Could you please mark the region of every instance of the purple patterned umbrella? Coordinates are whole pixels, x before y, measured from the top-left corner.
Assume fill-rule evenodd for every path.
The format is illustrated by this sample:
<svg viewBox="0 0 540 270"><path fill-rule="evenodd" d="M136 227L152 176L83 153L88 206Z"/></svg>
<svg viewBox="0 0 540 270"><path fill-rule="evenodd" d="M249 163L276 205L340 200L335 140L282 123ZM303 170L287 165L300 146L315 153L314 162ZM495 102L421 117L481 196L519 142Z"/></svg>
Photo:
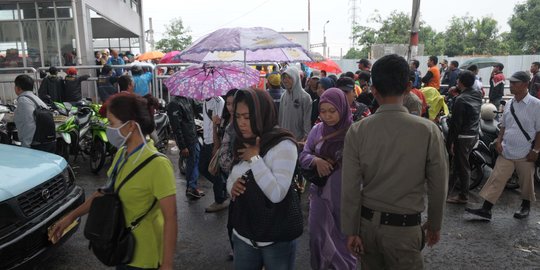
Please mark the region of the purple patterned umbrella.
<svg viewBox="0 0 540 270"><path fill-rule="evenodd" d="M299 44L293 42L272 29L260 27L254 27L252 28L226 28L220 29L199 39L181 53L173 58L185 62L203 63L210 62L237 62L250 63L273 62L307 62L312 60L307 51Z"/></svg>
<svg viewBox="0 0 540 270"><path fill-rule="evenodd" d="M185 69L174 74L163 82L172 96L183 96L201 100L217 96L225 95L230 89L237 88L243 88L247 86L256 85L259 81L259 71L249 67L244 67L243 65L230 63L228 64L223 63L221 64L200 64L192 65Z"/></svg>

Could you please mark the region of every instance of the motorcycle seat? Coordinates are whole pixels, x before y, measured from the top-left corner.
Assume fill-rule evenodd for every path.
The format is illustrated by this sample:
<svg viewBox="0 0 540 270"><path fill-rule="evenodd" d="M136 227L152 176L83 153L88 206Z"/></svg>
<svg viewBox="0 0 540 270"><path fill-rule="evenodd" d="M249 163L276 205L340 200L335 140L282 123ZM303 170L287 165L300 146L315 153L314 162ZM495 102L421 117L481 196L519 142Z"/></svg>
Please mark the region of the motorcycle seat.
<svg viewBox="0 0 540 270"><path fill-rule="evenodd" d="M480 119L480 125L482 132L490 134L497 134L497 128L498 130L497 124L499 124L495 121L491 120L485 121L487 120Z"/></svg>
<svg viewBox="0 0 540 270"><path fill-rule="evenodd" d="M159 126L160 127L163 126L166 121L167 117L167 115L163 113L158 114L154 115L154 119L156 127L157 130Z"/></svg>
<svg viewBox="0 0 540 270"><path fill-rule="evenodd" d="M86 111L79 113L77 116L77 121L79 126L83 126L87 125L90 121L91 117L91 113L87 111Z"/></svg>

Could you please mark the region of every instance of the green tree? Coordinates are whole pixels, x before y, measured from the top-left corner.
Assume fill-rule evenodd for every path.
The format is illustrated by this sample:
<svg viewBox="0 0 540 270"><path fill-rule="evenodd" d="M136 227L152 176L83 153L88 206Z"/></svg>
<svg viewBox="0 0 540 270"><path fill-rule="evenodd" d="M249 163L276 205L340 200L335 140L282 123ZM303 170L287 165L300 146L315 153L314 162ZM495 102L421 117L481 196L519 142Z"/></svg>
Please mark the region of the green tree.
<svg viewBox="0 0 540 270"><path fill-rule="evenodd" d="M177 18L172 20L166 27L165 37L156 43L156 49L164 52L168 52L178 50L183 50L192 43L192 37L189 33L191 32L190 29L185 27L181 18Z"/></svg>
<svg viewBox="0 0 540 270"><path fill-rule="evenodd" d="M540 14L540 0L527 0L527 2L522 4L517 4L514 8L514 13L508 22L511 28L511 31L509 36L511 40L510 42L511 49L515 52L529 54L537 54L540 50L540 21L538 18L538 14Z"/></svg>

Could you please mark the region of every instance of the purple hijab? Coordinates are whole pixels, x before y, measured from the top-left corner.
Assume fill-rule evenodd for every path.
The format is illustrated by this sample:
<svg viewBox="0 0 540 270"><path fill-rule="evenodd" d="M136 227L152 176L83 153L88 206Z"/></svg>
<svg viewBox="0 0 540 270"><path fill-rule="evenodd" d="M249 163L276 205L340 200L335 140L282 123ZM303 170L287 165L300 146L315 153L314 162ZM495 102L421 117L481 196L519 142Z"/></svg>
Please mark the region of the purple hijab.
<svg viewBox="0 0 540 270"><path fill-rule="evenodd" d="M341 155L344 143L345 134L352 123L352 116L348 101L347 100L345 95L341 89L337 88L329 88L320 96L319 107L324 103L328 103L335 107L340 116L339 122L333 126L329 126L322 122L322 136L324 137L339 130L343 130L342 133L324 141L320 151L320 155L331 158L335 161L341 160Z"/></svg>

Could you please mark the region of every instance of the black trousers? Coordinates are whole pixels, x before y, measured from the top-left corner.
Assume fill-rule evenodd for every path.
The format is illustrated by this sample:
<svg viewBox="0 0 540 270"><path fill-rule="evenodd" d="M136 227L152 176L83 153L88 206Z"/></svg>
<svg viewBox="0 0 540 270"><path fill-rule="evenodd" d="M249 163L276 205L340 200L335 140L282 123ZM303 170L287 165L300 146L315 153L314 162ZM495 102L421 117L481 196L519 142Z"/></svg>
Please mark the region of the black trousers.
<svg viewBox="0 0 540 270"><path fill-rule="evenodd" d="M454 144L453 170L450 179L449 187L451 192L455 191L456 183L460 182L460 190L459 194L464 198L468 198L469 185L471 174L471 170L469 162L469 157L475 144L479 138L477 136L470 138L458 138Z"/></svg>
<svg viewBox="0 0 540 270"><path fill-rule="evenodd" d="M39 150L55 154L56 144L56 142L52 141L54 142L44 143L42 143L38 145L31 145L31 148L37 150Z"/></svg>

